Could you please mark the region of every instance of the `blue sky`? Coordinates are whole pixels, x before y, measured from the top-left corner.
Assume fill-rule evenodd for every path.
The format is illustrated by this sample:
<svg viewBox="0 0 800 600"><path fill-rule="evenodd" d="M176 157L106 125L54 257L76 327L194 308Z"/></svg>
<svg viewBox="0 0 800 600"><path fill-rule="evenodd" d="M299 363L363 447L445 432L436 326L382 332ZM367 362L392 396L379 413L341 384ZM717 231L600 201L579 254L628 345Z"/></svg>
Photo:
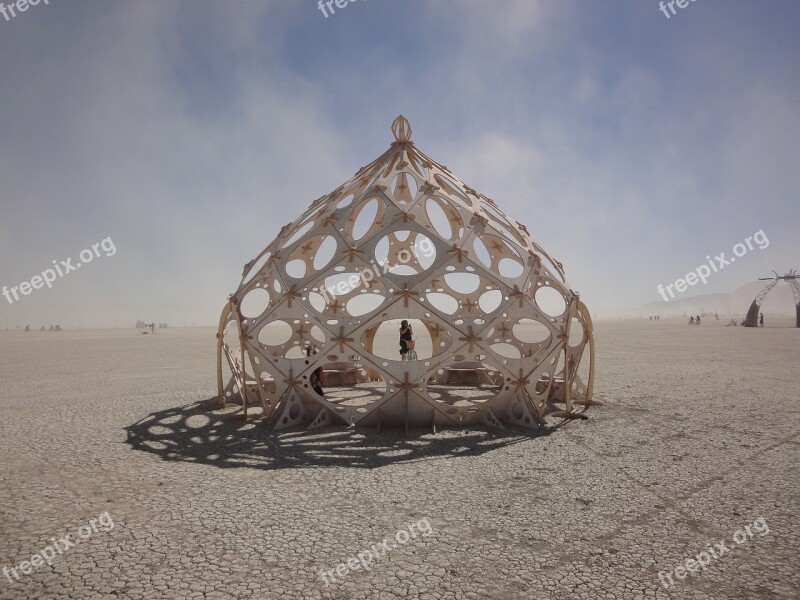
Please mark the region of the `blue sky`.
<svg viewBox="0 0 800 600"><path fill-rule="evenodd" d="M14 286L109 236L118 250L10 305L0 296L0 322L94 326L129 325L136 319L214 325L226 296L238 286L242 268L314 199L335 188L389 146L391 120L401 112L411 120L417 145L524 224L539 243L564 264L569 280L596 314L659 300L656 290L760 230L768 236L770 247L752 252L684 295L730 291L773 270L799 269L800 115L800 5L796 1L696 0L667 20L652 0L595 1L359 0L325 18L312 0L253 1L248 3L51 0L0 24L0 285Z"/></svg>

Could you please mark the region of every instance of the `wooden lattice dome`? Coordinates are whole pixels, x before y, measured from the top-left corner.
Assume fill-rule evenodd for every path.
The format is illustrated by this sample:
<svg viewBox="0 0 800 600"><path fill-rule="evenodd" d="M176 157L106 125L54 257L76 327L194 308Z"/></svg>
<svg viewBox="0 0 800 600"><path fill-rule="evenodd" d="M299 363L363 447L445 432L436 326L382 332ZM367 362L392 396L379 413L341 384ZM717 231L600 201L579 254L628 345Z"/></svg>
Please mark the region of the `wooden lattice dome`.
<svg viewBox="0 0 800 600"><path fill-rule="evenodd" d="M218 336L219 388L221 402L261 407L255 411L278 428L306 424L312 427L335 424L457 426L479 423L500 426L504 421L530 427L545 423L547 415L574 416L573 404L591 404L593 372L593 339L589 312L565 280L563 267L534 242L524 225L506 216L491 199L477 192L415 147L409 122L401 115L391 125L395 140L387 151L334 191L314 201L298 219L285 226L261 254L245 266L241 283L223 310ZM416 360L402 361L397 343L387 351L385 330L397 338L400 319L410 320L419 339ZM312 376L321 367L328 374L352 374L341 386L326 388L324 397L313 390ZM320 351L308 357L303 349L313 344Z"/></svg>

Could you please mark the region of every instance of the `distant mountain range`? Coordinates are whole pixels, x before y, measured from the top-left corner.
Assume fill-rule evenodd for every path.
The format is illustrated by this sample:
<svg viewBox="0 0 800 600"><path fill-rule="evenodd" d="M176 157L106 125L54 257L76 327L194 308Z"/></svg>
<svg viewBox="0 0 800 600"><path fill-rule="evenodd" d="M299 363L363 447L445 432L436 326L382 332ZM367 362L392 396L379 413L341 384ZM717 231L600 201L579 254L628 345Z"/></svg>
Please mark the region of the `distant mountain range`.
<svg viewBox="0 0 800 600"><path fill-rule="evenodd" d="M764 280L746 284L734 291L727 293L705 294L682 298L671 299L667 302L659 301L648 303L636 308L623 311L620 316L683 315L717 312L721 315L745 315L754 298L769 282ZM785 282L779 282L776 287L771 290L761 306L765 314L794 316L796 311L793 293L790 285Z"/></svg>

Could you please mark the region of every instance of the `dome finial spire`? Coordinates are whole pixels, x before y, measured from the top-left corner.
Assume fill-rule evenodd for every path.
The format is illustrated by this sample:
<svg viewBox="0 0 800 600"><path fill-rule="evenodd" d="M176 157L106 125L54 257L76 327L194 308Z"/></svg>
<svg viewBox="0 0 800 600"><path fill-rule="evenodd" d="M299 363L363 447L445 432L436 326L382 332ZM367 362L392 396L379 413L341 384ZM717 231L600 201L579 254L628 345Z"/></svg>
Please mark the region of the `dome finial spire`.
<svg viewBox="0 0 800 600"><path fill-rule="evenodd" d="M412 129L408 120L404 115L401 114L393 121L391 129L396 141L402 143L411 141Z"/></svg>

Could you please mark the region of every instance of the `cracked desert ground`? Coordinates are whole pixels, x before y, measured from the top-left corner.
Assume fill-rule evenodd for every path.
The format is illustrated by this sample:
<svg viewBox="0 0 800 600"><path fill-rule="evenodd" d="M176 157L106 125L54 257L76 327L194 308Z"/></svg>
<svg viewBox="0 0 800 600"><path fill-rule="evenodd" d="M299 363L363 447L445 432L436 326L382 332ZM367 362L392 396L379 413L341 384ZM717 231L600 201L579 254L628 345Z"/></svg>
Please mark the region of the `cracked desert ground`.
<svg viewBox="0 0 800 600"><path fill-rule="evenodd" d="M202 407L216 393L214 329L169 329L147 336L131 331L0 332L0 567L18 570L0 581L0 599L227 598L434 599L631 598L764 599L800 597L800 468L798 464L800 331L787 319L763 329L725 328L723 319L688 328L683 320L596 322L597 350L596 395L606 406L590 408L588 421L556 422L546 431L472 429L440 433L335 429L271 433L257 422L233 420ZM434 533L408 540L372 564L326 585L318 572L331 569L425 518ZM114 529L97 531L27 575L19 572L19 564L107 511ZM678 578L674 568L721 541L730 549L698 573ZM741 530L761 517L770 531L748 537ZM657 572L673 572L674 585L664 589Z"/></svg>

